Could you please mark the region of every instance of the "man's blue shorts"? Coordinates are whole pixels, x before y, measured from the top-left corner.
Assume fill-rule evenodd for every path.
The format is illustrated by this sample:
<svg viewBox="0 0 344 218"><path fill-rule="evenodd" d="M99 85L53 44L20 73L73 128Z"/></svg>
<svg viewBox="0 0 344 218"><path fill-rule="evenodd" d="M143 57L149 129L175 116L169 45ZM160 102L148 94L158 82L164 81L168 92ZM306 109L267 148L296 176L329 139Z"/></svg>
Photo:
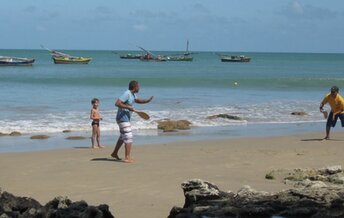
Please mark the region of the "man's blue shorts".
<svg viewBox="0 0 344 218"><path fill-rule="evenodd" d="M341 124L343 128L344 126L344 115L343 113L339 114L336 115L334 121L333 118L333 112L331 111L328 117L326 126L329 127L335 127L338 117L341 121Z"/></svg>

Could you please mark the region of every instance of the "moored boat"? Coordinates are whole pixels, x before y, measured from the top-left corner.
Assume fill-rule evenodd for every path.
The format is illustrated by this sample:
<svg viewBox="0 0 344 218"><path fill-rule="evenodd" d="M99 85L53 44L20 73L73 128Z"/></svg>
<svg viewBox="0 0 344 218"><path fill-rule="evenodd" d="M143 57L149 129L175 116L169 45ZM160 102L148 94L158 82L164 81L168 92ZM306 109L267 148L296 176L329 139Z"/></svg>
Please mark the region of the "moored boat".
<svg viewBox="0 0 344 218"><path fill-rule="evenodd" d="M175 56L168 56L167 59L169 61L192 61L193 59L193 57L189 55L179 55Z"/></svg>
<svg viewBox="0 0 344 218"><path fill-rule="evenodd" d="M221 61L224 62L250 62L251 58L243 55L221 55Z"/></svg>
<svg viewBox="0 0 344 218"><path fill-rule="evenodd" d="M189 52L189 40L187 40L187 43L186 50L183 54L175 55L171 55L167 57L167 60L170 61L193 61L193 57L190 55L193 53Z"/></svg>
<svg viewBox="0 0 344 218"><path fill-rule="evenodd" d="M52 58L55 64L88 64L92 59L93 58L80 57L74 56L53 50L46 48L45 47L41 45L41 47L47 50L51 53Z"/></svg>
<svg viewBox="0 0 344 218"><path fill-rule="evenodd" d="M162 56L159 55L155 56L152 55L147 53L148 54L143 55L140 59L140 60L145 61L156 61L161 62L169 60L166 57Z"/></svg>
<svg viewBox="0 0 344 218"><path fill-rule="evenodd" d="M125 54L120 54L120 58L123 59L139 59L144 55L140 54L132 54L129 53Z"/></svg>
<svg viewBox="0 0 344 218"><path fill-rule="evenodd" d="M0 56L0 66L30 66L34 63L35 59L29 58L12 57L4 56Z"/></svg>
<svg viewBox="0 0 344 218"><path fill-rule="evenodd" d="M52 58L55 64L88 64L92 59L93 58L89 58L81 57L71 56L71 55L56 51L52 50L51 51Z"/></svg>
<svg viewBox="0 0 344 218"><path fill-rule="evenodd" d="M55 64L87 64L93 59L89 58L79 57L68 56L52 56L52 58Z"/></svg>
<svg viewBox="0 0 344 218"><path fill-rule="evenodd" d="M143 55L140 58L140 60L145 61L152 61L163 62L167 61L167 57L160 55L155 55L151 52L141 47L138 47L147 53Z"/></svg>

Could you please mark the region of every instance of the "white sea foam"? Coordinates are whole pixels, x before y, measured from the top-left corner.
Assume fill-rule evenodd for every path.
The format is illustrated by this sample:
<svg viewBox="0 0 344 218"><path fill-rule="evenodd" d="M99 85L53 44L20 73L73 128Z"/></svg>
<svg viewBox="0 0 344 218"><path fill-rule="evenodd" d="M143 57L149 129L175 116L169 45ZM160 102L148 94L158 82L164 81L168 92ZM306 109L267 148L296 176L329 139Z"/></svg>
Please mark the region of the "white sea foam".
<svg viewBox="0 0 344 218"><path fill-rule="evenodd" d="M166 119L178 120L183 119L189 120L196 127L205 127L235 125L245 125L248 123L297 123L320 122L324 121L321 113L319 113L315 102L293 102L277 101L268 103L245 105L216 106L210 107L205 107L189 108L183 107L166 110L145 110L150 114L151 118L148 122L141 119L135 114L133 114L132 121L132 126L134 130L139 130L149 134L156 134L151 131L156 129L159 120ZM33 114L27 115L22 119L6 119L0 120L0 132L6 133L14 131L19 131L23 133L54 133L69 129L75 131L91 131L91 123L88 112L82 111L72 111L64 113ZM118 131L118 127L115 120L116 114L115 110L101 112L104 118L101 122L101 131ZM217 114L228 114L238 116L244 120L233 120L220 118L214 119L207 119L208 116L216 115ZM294 111L304 111L308 114L304 116L294 116L290 113Z"/></svg>

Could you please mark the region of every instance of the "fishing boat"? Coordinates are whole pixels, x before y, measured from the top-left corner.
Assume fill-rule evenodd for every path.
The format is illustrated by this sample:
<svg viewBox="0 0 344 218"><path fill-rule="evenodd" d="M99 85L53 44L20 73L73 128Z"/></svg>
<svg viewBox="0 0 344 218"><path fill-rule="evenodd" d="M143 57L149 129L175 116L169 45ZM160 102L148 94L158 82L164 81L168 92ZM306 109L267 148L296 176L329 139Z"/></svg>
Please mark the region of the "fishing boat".
<svg viewBox="0 0 344 218"><path fill-rule="evenodd" d="M141 47L138 47L147 53L143 55L140 58L141 61L153 61L162 62L167 61L167 57L159 55L156 55L149 51Z"/></svg>
<svg viewBox="0 0 344 218"><path fill-rule="evenodd" d="M93 59L89 58L80 57L68 56L52 56L52 58L55 64L87 64Z"/></svg>
<svg viewBox="0 0 344 218"><path fill-rule="evenodd" d="M187 40L187 45L185 53L176 55L171 55L167 57L167 60L170 61L192 61L193 59L194 58L190 55L193 53L189 52L189 40Z"/></svg>
<svg viewBox="0 0 344 218"><path fill-rule="evenodd" d="M52 58L55 64L88 64L92 59L93 58L89 58L81 57L71 56L71 55L56 51L52 50L51 51Z"/></svg>
<svg viewBox="0 0 344 218"><path fill-rule="evenodd" d="M120 58L123 59L139 59L144 55L140 54L132 54L129 53L125 54L120 54Z"/></svg>
<svg viewBox="0 0 344 218"><path fill-rule="evenodd" d="M12 57L4 56L0 56L0 66L30 66L34 63L35 59L29 58Z"/></svg>
<svg viewBox="0 0 344 218"><path fill-rule="evenodd" d="M147 54L143 55L140 59L140 60L145 61L159 61L157 62L161 61L159 62L167 61L167 58L163 56L157 55L158 56L154 56L150 54Z"/></svg>
<svg viewBox="0 0 344 218"><path fill-rule="evenodd" d="M221 61L224 62L250 62L251 58L243 55L221 55Z"/></svg>
<svg viewBox="0 0 344 218"><path fill-rule="evenodd" d="M189 55L187 55L183 54L185 55L180 55L168 56L167 59L169 61L192 61L193 59L193 57Z"/></svg>
<svg viewBox="0 0 344 218"><path fill-rule="evenodd" d="M93 58L88 58L82 57L72 56L68 54L67 54L57 51L46 48L42 46L42 48L46 49L47 50L51 53L52 58L55 64L88 64L92 59Z"/></svg>

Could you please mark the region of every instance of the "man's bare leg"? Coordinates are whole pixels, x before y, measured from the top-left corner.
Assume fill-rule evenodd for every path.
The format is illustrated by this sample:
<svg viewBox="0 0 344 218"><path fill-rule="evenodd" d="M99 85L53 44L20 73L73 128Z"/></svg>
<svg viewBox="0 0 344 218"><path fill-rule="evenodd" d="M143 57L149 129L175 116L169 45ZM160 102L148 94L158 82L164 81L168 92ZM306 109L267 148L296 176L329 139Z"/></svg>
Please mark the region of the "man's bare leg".
<svg viewBox="0 0 344 218"><path fill-rule="evenodd" d="M121 158L119 158L118 154L119 150L121 147L123 143L123 140L119 137L114 150L111 155L111 156L117 160L121 160Z"/></svg>
<svg viewBox="0 0 344 218"><path fill-rule="evenodd" d="M132 143L125 143L125 158L124 162L128 163L132 163L134 161L131 159L130 152L131 154Z"/></svg>

